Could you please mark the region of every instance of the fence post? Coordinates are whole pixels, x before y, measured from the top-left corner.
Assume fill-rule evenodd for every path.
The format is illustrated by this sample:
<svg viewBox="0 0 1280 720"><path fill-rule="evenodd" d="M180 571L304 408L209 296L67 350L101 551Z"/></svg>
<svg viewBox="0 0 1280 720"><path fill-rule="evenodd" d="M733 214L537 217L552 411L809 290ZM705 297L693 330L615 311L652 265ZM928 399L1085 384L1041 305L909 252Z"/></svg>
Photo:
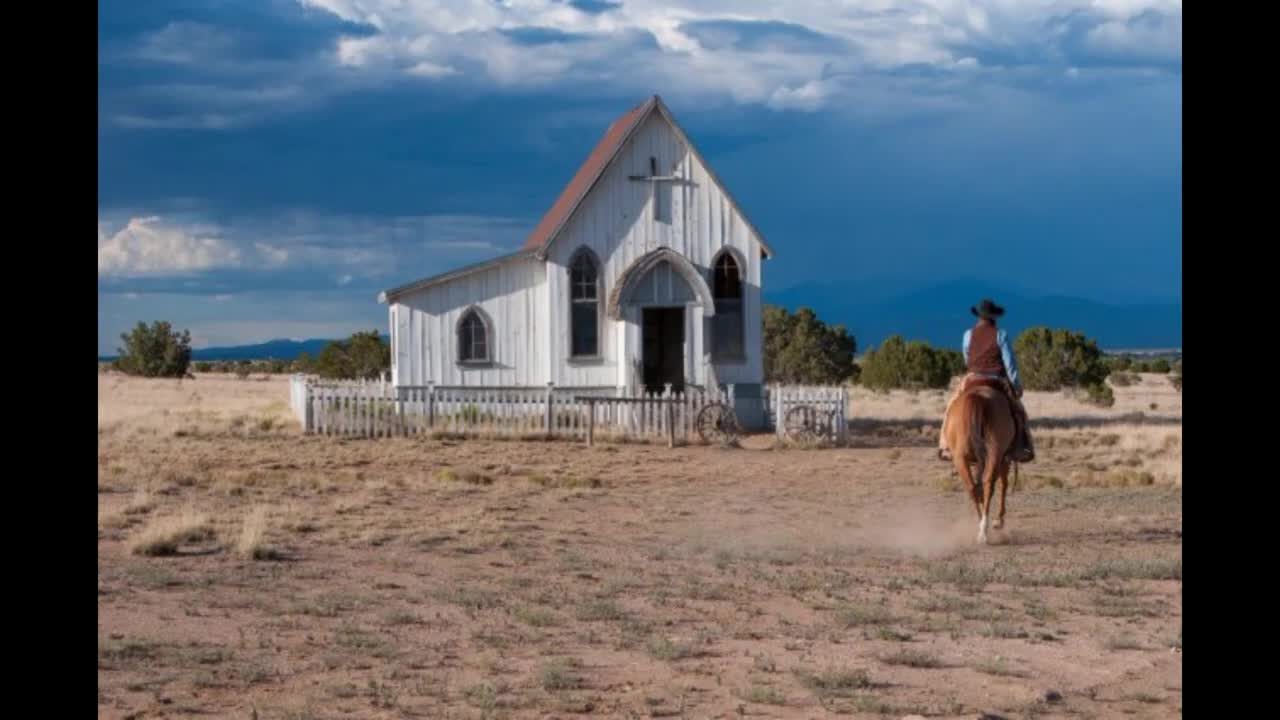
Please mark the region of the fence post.
<svg viewBox="0 0 1280 720"><path fill-rule="evenodd" d="M427 389L427 427L429 430L434 428L435 404L435 388L433 382L428 382Z"/></svg>
<svg viewBox="0 0 1280 720"><path fill-rule="evenodd" d="M588 413L587 436L587 444L589 448L593 446L594 427L595 421L595 410L596 406L593 398L588 398L587 401Z"/></svg>
<svg viewBox="0 0 1280 720"><path fill-rule="evenodd" d="M668 392L668 396L665 400L667 407L667 422L668 430L669 448L675 448L675 433L674 414L675 402L674 398L670 397Z"/></svg>
<svg viewBox="0 0 1280 720"><path fill-rule="evenodd" d="M547 382L545 401L545 431L548 436L553 435L553 398L554 382Z"/></svg>
<svg viewBox="0 0 1280 720"><path fill-rule="evenodd" d="M408 398L411 392L399 386L393 386L392 388L395 398L394 412L395 426L394 434L398 436L408 436L407 421L406 422Z"/></svg>
<svg viewBox="0 0 1280 720"><path fill-rule="evenodd" d="M780 438L784 437L784 418L782 412L782 406L783 386L778 385L770 390L775 394L775 404L774 411L776 435Z"/></svg>
<svg viewBox="0 0 1280 720"><path fill-rule="evenodd" d="M727 385L727 403L730 408L735 408L735 384L731 383Z"/></svg>
<svg viewBox="0 0 1280 720"><path fill-rule="evenodd" d="M315 419L314 406L311 396L311 385L304 377L302 387L302 394L305 406L304 413L304 432L310 433L314 431Z"/></svg>
<svg viewBox="0 0 1280 720"><path fill-rule="evenodd" d="M662 383L662 401L671 402L671 383ZM658 424L658 429L663 430L662 426L663 420L667 420L667 425L671 424L672 413L664 413L659 409ZM665 430L669 433L672 430Z"/></svg>
<svg viewBox="0 0 1280 720"><path fill-rule="evenodd" d="M845 386L841 386L840 391L840 406L839 410L840 426L840 441L842 444L848 441L848 424L847 419L848 391Z"/></svg>

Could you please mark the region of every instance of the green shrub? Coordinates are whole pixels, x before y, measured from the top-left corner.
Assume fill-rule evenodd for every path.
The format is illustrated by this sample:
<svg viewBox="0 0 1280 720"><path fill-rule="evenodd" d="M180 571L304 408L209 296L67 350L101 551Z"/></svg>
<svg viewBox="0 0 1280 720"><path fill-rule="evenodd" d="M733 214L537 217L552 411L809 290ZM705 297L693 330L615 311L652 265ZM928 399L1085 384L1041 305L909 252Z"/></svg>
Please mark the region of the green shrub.
<svg viewBox="0 0 1280 720"><path fill-rule="evenodd" d="M180 333L172 330L170 323L163 321L154 321L150 327L140 322L132 332L120 335L124 345L118 351L118 357L113 364L116 369L127 374L148 377L181 377L187 374L191 353L189 331L184 330Z"/></svg>
<svg viewBox="0 0 1280 720"><path fill-rule="evenodd" d="M826 325L810 308L801 308L793 314L778 306L765 306L763 323L764 339L764 369L767 382L811 384L840 384L857 377L858 369L853 360L857 347L855 338L849 334L843 325Z"/></svg>
<svg viewBox="0 0 1280 720"><path fill-rule="evenodd" d="M1111 384L1116 387L1127 387L1138 383L1140 380L1139 376L1133 373L1121 372L1113 372L1107 377Z"/></svg>
<svg viewBox="0 0 1280 720"><path fill-rule="evenodd" d="M1102 354L1094 340L1087 338L1082 334L1063 329L1051 329L1042 326L1029 329L1020 334L1014 342L1014 349L1023 385L1027 390L1054 391L1067 387L1089 387L1102 385L1109 372L1107 365L1102 361Z"/></svg>
<svg viewBox="0 0 1280 720"><path fill-rule="evenodd" d="M896 335L887 339L877 348L867 353L862 363L860 382L873 390L944 388L949 385L952 377L964 371L963 355L958 351L934 348L924 341L905 342L902 337Z"/></svg>
<svg viewBox="0 0 1280 720"><path fill-rule="evenodd" d="M1149 372L1161 374L1167 374L1171 371L1171 367L1169 361L1163 358L1158 358L1151 362Z"/></svg>
<svg viewBox="0 0 1280 720"><path fill-rule="evenodd" d="M1085 387L1087 398L1089 403L1100 407L1108 408L1114 406L1115 400L1114 394L1110 386L1104 383L1096 383Z"/></svg>
<svg viewBox="0 0 1280 720"><path fill-rule="evenodd" d="M1106 363L1111 372L1123 372L1131 369L1133 362L1131 358L1127 356L1113 356L1106 358Z"/></svg>
<svg viewBox="0 0 1280 720"><path fill-rule="evenodd" d="M314 372L325 378L346 379L377 379L381 373L390 370L390 347L376 331L354 333L349 339L329 342L322 350L315 362Z"/></svg>

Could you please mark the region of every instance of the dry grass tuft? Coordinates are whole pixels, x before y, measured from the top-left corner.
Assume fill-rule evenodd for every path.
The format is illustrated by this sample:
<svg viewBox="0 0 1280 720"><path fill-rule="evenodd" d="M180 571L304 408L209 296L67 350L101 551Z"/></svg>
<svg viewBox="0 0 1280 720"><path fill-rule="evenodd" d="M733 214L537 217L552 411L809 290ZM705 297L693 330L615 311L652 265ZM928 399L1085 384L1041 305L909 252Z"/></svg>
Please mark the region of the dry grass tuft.
<svg viewBox="0 0 1280 720"><path fill-rule="evenodd" d="M461 482L474 485L491 485L495 481L492 477L471 469L454 470L450 467L438 468L432 472L432 478L438 482Z"/></svg>
<svg viewBox="0 0 1280 720"><path fill-rule="evenodd" d="M570 489L585 488L597 489L605 486L604 482L596 477L581 478L577 477L551 477L536 473L528 478L530 482L544 488L566 488Z"/></svg>
<svg viewBox="0 0 1280 720"><path fill-rule="evenodd" d="M944 666L941 660L934 656L923 651L912 649L903 649L884 656L880 658L881 662L891 665L905 666L920 669L936 669Z"/></svg>
<svg viewBox="0 0 1280 720"><path fill-rule="evenodd" d="M149 488L138 488L123 511L125 515L131 515L144 514L150 512L155 506L155 501Z"/></svg>
<svg viewBox="0 0 1280 720"><path fill-rule="evenodd" d="M821 697L842 696L848 696L855 691L871 688L872 683L866 670L849 668L830 668L819 673L813 673L797 670L796 674L799 681L806 687Z"/></svg>
<svg viewBox="0 0 1280 720"><path fill-rule="evenodd" d="M154 519L129 541L129 550L134 554L154 556L174 555L183 543L197 541L213 537L206 514L195 512L193 508L187 507L178 515L161 517Z"/></svg>
<svg viewBox="0 0 1280 720"><path fill-rule="evenodd" d="M1107 487L1126 487L1149 486L1155 484L1155 478L1152 473L1139 471L1127 468L1110 471L1103 479L1101 484Z"/></svg>
<svg viewBox="0 0 1280 720"><path fill-rule="evenodd" d="M259 505L253 508L246 516L243 522L240 536L235 547L235 555L243 559L264 560L279 559L279 553L265 544L265 538L267 527L267 507Z"/></svg>

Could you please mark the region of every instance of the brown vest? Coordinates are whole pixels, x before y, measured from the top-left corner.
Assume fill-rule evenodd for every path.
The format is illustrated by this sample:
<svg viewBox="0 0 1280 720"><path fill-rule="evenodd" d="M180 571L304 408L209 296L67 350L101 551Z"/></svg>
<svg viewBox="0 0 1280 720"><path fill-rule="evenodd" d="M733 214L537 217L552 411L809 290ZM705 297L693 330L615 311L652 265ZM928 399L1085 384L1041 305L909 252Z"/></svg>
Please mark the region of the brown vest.
<svg viewBox="0 0 1280 720"><path fill-rule="evenodd" d="M968 373L974 373L1004 377L1006 374L1000 348L997 341L998 330L994 324L979 321L971 331L967 368Z"/></svg>

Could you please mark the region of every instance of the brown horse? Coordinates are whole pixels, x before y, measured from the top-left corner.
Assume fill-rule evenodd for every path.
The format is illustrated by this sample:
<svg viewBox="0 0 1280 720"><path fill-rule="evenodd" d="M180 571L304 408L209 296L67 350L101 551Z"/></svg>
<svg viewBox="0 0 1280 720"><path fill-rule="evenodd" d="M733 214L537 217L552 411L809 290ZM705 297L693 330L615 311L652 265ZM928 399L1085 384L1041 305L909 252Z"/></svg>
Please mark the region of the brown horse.
<svg viewBox="0 0 1280 720"><path fill-rule="evenodd" d="M1001 483L999 516L993 527L997 529L1003 528L1005 513L1005 497L1008 486L1009 461L1005 458L1015 438L1016 427L1007 397L999 389L983 386L969 388L952 406L946 420L946 440L957 472L969 488L979 519L978 543L986 543L990 519L991 504L997 479ZM976 465L976 473L970 470L971 465Z"/></svg>

